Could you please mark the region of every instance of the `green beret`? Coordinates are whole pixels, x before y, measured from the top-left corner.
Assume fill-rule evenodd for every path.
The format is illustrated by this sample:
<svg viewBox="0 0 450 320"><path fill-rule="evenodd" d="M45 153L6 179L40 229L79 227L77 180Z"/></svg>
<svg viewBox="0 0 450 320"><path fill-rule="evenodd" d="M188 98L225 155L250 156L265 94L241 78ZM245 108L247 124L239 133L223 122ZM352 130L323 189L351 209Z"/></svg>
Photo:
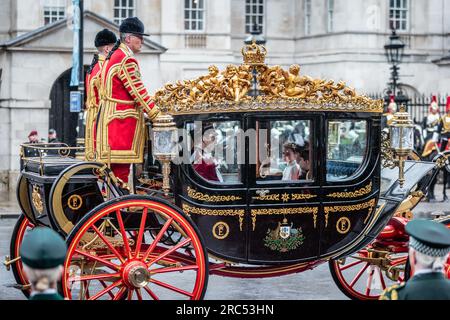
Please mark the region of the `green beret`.
<svg viewBox="0 0 450 320"><path fill-rule="evenodd" d="M418 219L409 222L406 226L406 232L411 236L409 245L414 249L426 255L437 257L445 257L450 251L450 230L444 224L428 220Z"/></svg>
<svg viewBox="0 0 450 320"><path fill-rule="evenodd" d="M36 227L25 235L20 250L20 255L23 263L28 266L35 269L48 269L56 267L64 263L67 249L66 243L58 233L47 227Z"/></svg>

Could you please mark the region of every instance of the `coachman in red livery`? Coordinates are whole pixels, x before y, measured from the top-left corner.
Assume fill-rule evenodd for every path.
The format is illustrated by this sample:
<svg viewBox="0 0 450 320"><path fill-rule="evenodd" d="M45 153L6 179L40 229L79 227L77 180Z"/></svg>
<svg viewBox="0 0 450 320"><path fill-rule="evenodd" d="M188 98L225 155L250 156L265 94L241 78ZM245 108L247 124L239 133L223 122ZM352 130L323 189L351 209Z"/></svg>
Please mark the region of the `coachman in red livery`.
<svg viewBox="0 0 450 320"><path fill-rule="evenodd" d="M127 183L130 170L130 164L143 162L143 154L145 142L145 132L144 111L152 121L157 116L159 112L143 84L141 78L140 70L138 62L134 55L141 51L144 33L144 26L138 18L126 18L120 26L120 41L116 43L112 51L108 56L101 72L100 99L100 112L97 125L97 161L111 164L111 168L116 176Z"/></svg>
<svg viewBox="0 0 450 320"><path fill-rule="evenodd" d="M100 99L99 95L100 77L100 72L106 57L113 47L117 40L116 35L111 31L107 29L104 29L97 34L95 40L95 46L98 50L98 54L95 54L87 73L85 82L86 86L86 107L87 115L86 113L85 154L86 160L91 161L95 159L96 139L96 121Z"/></svg>

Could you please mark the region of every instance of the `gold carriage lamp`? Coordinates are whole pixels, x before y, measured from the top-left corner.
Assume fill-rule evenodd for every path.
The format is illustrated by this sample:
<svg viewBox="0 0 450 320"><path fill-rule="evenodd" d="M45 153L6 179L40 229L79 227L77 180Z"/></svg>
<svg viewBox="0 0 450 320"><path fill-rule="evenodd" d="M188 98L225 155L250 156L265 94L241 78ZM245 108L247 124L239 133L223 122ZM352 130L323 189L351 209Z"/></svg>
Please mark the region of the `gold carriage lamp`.
<svg viewBox="0 0 450 320"><path fill-rule="evenodd" d="M153 154L156 160L160 161L162 163L163 185L162 187L167 196L170 189L169 177L170 173L170 163L177 155L176 151L177 137L177 128L172 116L167 114L160 115L154 120L152 129L153 133Z"/></svg>
<svg viewBox="0 0 450 320"><path fill-rule="evenodd" d="M402 104L399 111L394 114L393 120L390 126L390 139L391 147L397 159L394 160L398 163L399 171L399 179L400 187L403 187L405 181L404 176L404 164L407 157L413 149L414 138L413 137L413 123L408 112L406 112L406 107Z"/></svg>

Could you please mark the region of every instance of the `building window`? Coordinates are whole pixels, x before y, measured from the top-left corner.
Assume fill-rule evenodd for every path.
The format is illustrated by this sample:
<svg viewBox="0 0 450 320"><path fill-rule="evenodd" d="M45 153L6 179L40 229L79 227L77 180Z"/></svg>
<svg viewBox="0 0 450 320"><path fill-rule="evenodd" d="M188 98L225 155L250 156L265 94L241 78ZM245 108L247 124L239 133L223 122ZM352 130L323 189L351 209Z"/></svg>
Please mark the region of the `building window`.
<svg viewBox="0 0 450 320"><path fill-rule="evenodd" d="M204 0L185 0L184 16L185 26L185 31L204 31Z"/></svg>
<svg viewBox="0 0 450 320"><path fill-rule="evenodd" d="M305 35L309 35L311 32L311 0L304 0L304 4L305 26Z"/></svg>
<svg viewBox="0 0 450 320"><path fill-rule="evenodd" d="M65 14L66 10L65 0L45 0L44 5L44 23L47 24L52 23L65 18Z"/></svg>
<svg viewBox="0 0 450 320"><path fill-rule="evenodd" d="M407 31L409 28L409 21L408 16L409 12L409 0L390 0L389 14L390 22L390 27L397 30L402 31Z"/></svg>
<svg viewBox="0 0 450 320"><path fill-rule="evenodd" d="M327 13L328 11L327 20L327 31L329 32L333 32L334 26L334 0L327 0Z"/></svg>
<svg viewBox="0 0 450 320"><path fill-rule="evenodd" d="M115 0L114 3L114 21L115 23L120 25L124 19L135 16L135 1L133 0Z"/></svg>
<svg viewBox="0 0 450 320"><path fill-rule="evenodd" d="M251 33L254 29L256 25L259 31L263 32L264 22L264 0L246 0L245 19L246 19L245 24L245 33Z"/></svg>

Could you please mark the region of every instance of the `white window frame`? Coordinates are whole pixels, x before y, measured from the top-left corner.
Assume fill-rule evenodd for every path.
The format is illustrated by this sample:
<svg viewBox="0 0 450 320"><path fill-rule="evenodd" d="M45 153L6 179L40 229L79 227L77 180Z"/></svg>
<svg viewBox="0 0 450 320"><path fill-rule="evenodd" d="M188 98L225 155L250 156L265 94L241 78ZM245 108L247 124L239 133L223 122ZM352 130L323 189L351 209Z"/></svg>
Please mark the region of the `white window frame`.
<svg viewBox="0 0 450 320"><path fill-rule="evenodd" d="M245 22L245 33L250 34L253 30L253 26L256 18L257 26L261 27L261 33L265 33L265 20L266 4L266 0L245 0L244 6ZM247 13L247 5L250 9L250 13ZM254 7L256 7L256 12L252 12ZM249 17L249 22L247 22L247 17Z"/></svg>
<svg viewBox="0 0 450 320"><path fill-rule="evenodd" d="M66 18L66 0L45 0L43 3L43 13L44 25L49 24L63 19ZM46 19L48 19L48 22L46 22Z"/></svg>
<svg viewBox="0 0 450 320"><path fill-rule="evenodd" d="M304 0L304 31L305 35L310 35L311 33L311 19L312 5L312 1L310 0Z"/></svg>
<svg viewBox="0 0 450 320"><path fill-rule="evenodd" d="M114 0L113 9L114 22L120 25L124 19L135 16L136 8L136 1L138 0ZM125 17L122 13L122 10L126 10ZM116 10L118 10L119 15L117 17L116 14ZM119 5L117 6L115 1L119 1ZM132 5L129 4L132 3ZM130 12L131 9L131 14Z"/></svg>
<svg viewBox="0 0 450 320"><path fill-rule="evenodd" d="M333 0L327 0L327 32L329 32L329 33L334 31L334 15L335 1Z"/></svg>
<svg viewBox="0 0 450 320"><path fill-rule="evenodd" d="M410 27L410 6L411 4L409 0L389 0L388 11L389 9L388 16L388 23L390 28L394 28L398 31L405 32L409 31ZM404 26L406 27L402 28L402 22L405 22ZM399 28L396 28L398 24Z"/></svg>
<svg viewBox="0 0 450 320"><path fill-rule="evenodd" d="M183 7L183 27L185 32L192 33L204 33L206 29L205 27L206 23L206 0L187 0L189 3L189 7L186 7L186 0L184 0ZM193 4L196 1L199 5L202 4L202 8L199 7L194 9ZM196 28L192 29L191 22L196 22ZM200 21L202 25L202 28L197 28ZM186 18L186 12L188 12L188 18ZM197 17L193 18L194 11L196 16ZM186 28L186 22L188 22L188 28ZM199 16L200 12L202 13L200 19Z"/></svg>

